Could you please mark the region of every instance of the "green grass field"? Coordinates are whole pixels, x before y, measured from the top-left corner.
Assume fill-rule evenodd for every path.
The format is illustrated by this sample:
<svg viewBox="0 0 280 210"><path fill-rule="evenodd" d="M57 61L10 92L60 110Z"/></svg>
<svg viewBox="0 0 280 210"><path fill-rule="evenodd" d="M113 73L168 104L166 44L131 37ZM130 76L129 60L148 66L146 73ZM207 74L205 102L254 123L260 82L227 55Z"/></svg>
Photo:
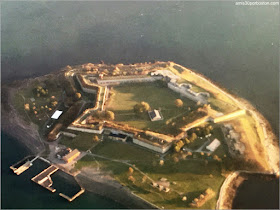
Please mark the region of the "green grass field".
<svg viewBox="0 0 280 210"><path fill-rule="evenodd" d="M109 157L114 159L123 160L129 160L130 163L136 163L140 161L150 161L154 159L158 159L159 155L139 146L131 144L113 141L111 140L105 140L102 142L100 142L97 146L92 149L92 153L100 155Z"/></svg>
<svg viewBox="0 0 280 210"><path fill-rule="evenodd" d="M74 138L64 136L63 135L59 141L59 143L71 148L74 149L76 148L81 151L86 151L92 147L98 144L100 142L96 142L93 140L93 136L96 134L84 133L80 133Z"/></svg>
<svg viewBox="0 0 280 210"><path fill-rule="evenodd" d="M102 169L111 173L114 178L127 187L134 193L158 206L170 209L187 208L190 202L207 188L210 187L216 192L216 196L200 208L214 209L218 196L218 192L224 178L221 174L222 166L218 161L210 160L206 164L204 159L195 159L189 158L175 163L171 154L165 156L163 166L159 165L160 158L158 154L147 151L137 146L119 142L105 140L92 149L92 153L117 160L124 161L134 165L144 173L155 181L156 181L163 177L169 179L171 191L166 193L150 186L151 182L149 179L142 183L143 175L135 169L132 175L135 179L134 183L127 179L129 175L128 170L129 166L124 163L117 162L97 157L86 156L77 163L75 168L79 169L84 166L95 167L99 166ZM182 196L186 195L188 199L187 201L182 201Z"/></svg>
<svg viewBox="0 0 280 210"><path fill-rule="evenodd" d="M167 134L173 134L175 135L179 132L170 125L166 125L166 121L178 117L182 116L182 114L188 113L187 108L188 107L194 108L196 105L194 102L186 98L181 98L179 94L178 94L164 86L161 82L156 82L154 83L145 83L129 85L125 85L116 87L112 90L113 95L109 103L108 109L114 111L115 115L115 121L121 122L140 129L150 129L150 130ZM141 102L142 100L150 104L151 109L160 109L162 115L164 119L160 121L151 122L148 113L144 113L140 116L135 114L133 110L134 105ZM184 105L181 109L176 107L174 101L180 97L184 103Z"/></svg>

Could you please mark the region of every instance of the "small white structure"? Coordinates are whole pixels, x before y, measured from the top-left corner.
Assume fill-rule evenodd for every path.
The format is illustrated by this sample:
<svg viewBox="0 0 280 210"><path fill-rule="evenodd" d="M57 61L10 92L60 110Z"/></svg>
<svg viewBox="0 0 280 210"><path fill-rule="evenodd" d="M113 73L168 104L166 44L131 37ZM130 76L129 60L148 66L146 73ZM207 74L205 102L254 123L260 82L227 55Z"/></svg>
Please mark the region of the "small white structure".
<svg viewBox="0 0 280 210"><path fill-rule="evenodd" d="M153 111L149 111L148 113L150 117L151 121L155 121L162 120L163 119L161 115L159 110L154 109Z"/></svg>
<svg viewBox="0 0 280 210"><path fill-rule="evenodd" d="M51 117L53 119L58 119L60 117L63 112L63 111L58 110L57 109Z"/></svg>
<svg viewBox="0 0 280 210"><path fill-rule="evenodd" d="M213 152L220 146L220 141L218 139L214 139L207 147L206 145L206 149L207 149Z"/></svg>

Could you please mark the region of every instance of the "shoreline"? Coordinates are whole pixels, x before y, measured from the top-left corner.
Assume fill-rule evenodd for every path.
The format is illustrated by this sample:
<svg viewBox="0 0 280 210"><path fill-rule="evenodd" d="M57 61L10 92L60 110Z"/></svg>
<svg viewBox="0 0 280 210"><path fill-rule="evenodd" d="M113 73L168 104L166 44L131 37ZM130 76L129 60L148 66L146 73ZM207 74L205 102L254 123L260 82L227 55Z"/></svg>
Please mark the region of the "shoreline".
<svg viewBox="0 0 280 210"><path fill-rule="evenodd" d="M1 110L2 120L1 129L6 133L15 138L21 143L25 145L31 153L36 154L45 149L44 142L40 141L40 137L35 124L28 124L17 112L11 100L11 96L20 88L27 86L29 82L35 79L42 79L50 75L54 75L56 72L42 76L13 82L16 87L11 87L11 85L3 85L2 87L8 96L8 100L4 102L5 106L3 106L3 101ZM270 124L258 110L249 102L245 99L239 97L227 92L227 91L214 82L197 72L186 68L182 66L182 67L201 79L205 80L212 86L220 92L224 94L239 106L248 110L255 121L260 124L266 137L265 139L261 139L261 144L265 152L266 161L274 173L279 172L279 158L279 148L275 145L277 140L275 135L272 130ZM102 196L107 197L128 207L129 208L159 208L152 205L136 195L127 188L116 181L108 184L108 179L99 177L95 180L86 175L82 173L74 177L81 186L85 186L86 190ZM219 198L216 205L220 210L223 206L225 201L225 195L228 189L228 185L232 185L236 181L235 178L239 176L239 171L235 171L225 180L220 190ZM10 111L4 108L6 105L9 106ZM138 207L132 206L134 205L138 205Z"/></svg>
<svg viewBox="0 0 280 210"><path fill-rule="evenodd" d="M259 124L262 129L265 136L265 139L260 139L263 148L265 153L266 162L267 162L271 170L275 173L279 173L279 147L277 147L278 144L276 135L274 133L270 124L267 120L250 102L245 99L228 92L225 88L222 87L218 84L195 70L192 70L180 65L181 64L172 63L179 66L202 80L203 80L210 85L219 92L224 94L225 95L235 103L239 108L247 110L256 122L256 123L260 123ZM201 86L207 90L207 87Z"/></svg>
<svg viewBox="0 0 280 210"><path fill-rule="evenodd" d="M2 105L1 114L1 130L10 136L16 139L18 142L26 147L27 151L33 155L40 153L41 151L45 149L44 143L40 141L39 133L37 131L36 125L32 124L28 124L23 118L23 116L18 115L17 111L13 105L11 96L16 92L18 88L21 88L28 85L28 82L38 78L39 77L28 79L21 81L15 81L15 83L18 83L16 88L6 85L2 86L2 91L6 91L7 97L7 101ZM121 204L128 208L133 209L137 209L141 208L146 209L156 209L156 207L137 196L132 192L128 189L120 184L116 181L109 180L111 181L108 184L108 179L99 177L97 180L91 179L89 175L85 175L81 173L76 176L72 175L80 186L85 188L86 190L95 194L103 196ZM18 132L13 132L16 130ZM44 76L39 78L46 77Z"/></svg>
<svg viewBox="0 0 280 210"><path fill-rule="evenodd" d="M216 204L216 209L232 209L233 202L236 196L236 191L237 193L238 189L243 182L248 179L248 175L264 175L262 176L275 175L271 173L246 171L234 171L236 172L232 172L224 181L220 189L219 196L218 200Z"/></svg>
<svg viewBox="0 0 280 210"><path fill-rule="evenodd" d="M75 176L76 181L83 187L87 189L86 190L113 200L123 205L129 209L155 209L160 208L144 200L136 195L132 192L126 187L122 185L117 181L112 178L108 178L101 176L89 176L85 171L89 169L90 171L93 168L85 167L81 169L81 173Z"/></svg>
<svg viewBox="0 0 280 210"><path fill-rule="evenodd" d="M34 155L40 152L45 149L44 143L39 140L40 139L39 135L37 131L36 125L32 124L33 123L28 124L23 118L23 117L18 114L15 108L12 104L11 97L16 92L18 88L22 87L22 83L20 86L16 88L13 88L8 86L2 87L2 91L8 91L6 92L8 99L6 100L8 100L4 106L2 103L1 116L1 130L17 140L17 141L25 146L29 152L30 152ZM7 110L7 108L8 107L4 108L5 105L8 106L10 110Z"/></svg>

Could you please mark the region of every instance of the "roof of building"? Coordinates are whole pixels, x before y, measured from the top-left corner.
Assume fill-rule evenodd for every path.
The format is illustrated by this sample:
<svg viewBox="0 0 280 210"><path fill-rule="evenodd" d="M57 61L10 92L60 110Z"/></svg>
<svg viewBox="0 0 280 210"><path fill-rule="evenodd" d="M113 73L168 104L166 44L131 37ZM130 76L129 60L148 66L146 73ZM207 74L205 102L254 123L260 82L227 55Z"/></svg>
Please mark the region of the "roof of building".
<svg viewBox="0 0 280 210"><path fill-rule="evenodd" d="M215 139L205 148L213 152L214 151L220 146L220 141L217 139Z"/></svg>
<svg viewBox="0 0 280 210"><path fill-rule="evenodd" d="M63 111L58 110L57 109L51 117L53 119L58 119L60 117L63 112Z"/></svg>
<svg viewBox="0 0 280 210"><path fill-rule="evenodd" d="M151 73L152 76L157 75L161 75L165 77L169 77L172 81L172 79L176 81L176 80L180 79L180 77L176 75L172 72L169 70L157 70Z"/></svg>
<svg viewBox="0 0 280 210"><path fill-rule="evenodd" d="M110 133L110 135L108 136L120 138L122 139L124 139L128 136L127 135L121 134Z"/></svg>
<svg viewBox="0 0 280 210"><path fill-rule="evenodd" d="M151 121L163 120L162 119L162 117L159 111L159 110L154 109L154 110L147 113L149 114Z"/></svg>
<svg viewBox="0 0 280 210"><path fill-rule="evenodd" d="M76 149L75 149L63 157L64 160L68 160L68 159L72 158L72 157L80 154L80 151Z"/></svg>

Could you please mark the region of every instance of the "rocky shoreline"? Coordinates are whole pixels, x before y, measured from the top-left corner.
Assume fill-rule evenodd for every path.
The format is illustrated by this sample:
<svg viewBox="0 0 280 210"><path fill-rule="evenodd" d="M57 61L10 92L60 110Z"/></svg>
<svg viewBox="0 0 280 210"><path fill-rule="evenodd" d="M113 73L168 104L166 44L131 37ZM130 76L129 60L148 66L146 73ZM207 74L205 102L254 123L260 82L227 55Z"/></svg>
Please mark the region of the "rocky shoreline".
<svg viewBox="0 0 280 210"><path fill-rule="evenodd" d="M5 91L5 93L7 101L3 105L3 101L2 99L1 118L1 130L16 139L21 143L25 145L27 148L33 155L38 153L44 150L45 148L44 144L39 140L39 135L37 131L37 126L34 124L30 124L25 121L17 112L13 105L12 104L12 98L11 98L17 90L17 88L13 88L8 86L4 86L1 91ZM22 87L22 85L21 84L18 88Z"/></svg>

